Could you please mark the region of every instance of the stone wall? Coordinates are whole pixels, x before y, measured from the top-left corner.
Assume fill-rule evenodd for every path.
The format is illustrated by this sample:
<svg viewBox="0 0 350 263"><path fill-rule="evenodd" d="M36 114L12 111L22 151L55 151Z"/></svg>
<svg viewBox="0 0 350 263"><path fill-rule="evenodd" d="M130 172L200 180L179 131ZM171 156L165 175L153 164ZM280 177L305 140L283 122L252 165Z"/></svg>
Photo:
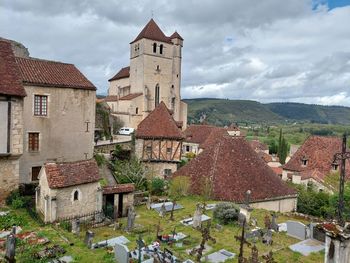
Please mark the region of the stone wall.
<svg viewBox="0 0 350 263"><path fill-rule="evenodd" d="M146 162L145 165L153 176L161 178L165 178L164 171L166 169L171 169L171 173L174 173L177 169L177 163L158 162Z"/></svg>
<svg viewBox="0 0 350 263"><path fill-rule="evenodd" d="M287 198L276 200L265 201L261 202L251 203L252 208L263 209L278 212L284 213L287 212L295 211L296 209L297 201L297 197L291 197Z"/></svg>
<svg viewBox="0 0 350 263"><path fill-rule="evenodd" d="M93 145L95 121L95 108L96 92L89 90L67 88L55 87L47 87L25 86L27 96L24 100L24 152L20 162L20 183L29 183L31 180L31 171L32 167L41 166L48 161L69 162L93 158ZM48 116L34 116L34 95L43 95L48 96ZM39 152L28 152L28 132L39 132Z"/></svg>
<svg viewBox="0 0 350 263"><path fill-rule="evenodd" d="M18 188L19 180L19 159L23 152L23 98L11 97L11 117L10 121L11 125L10 132L10 153L2 155L0 155L0 203L2 203L8 194L12 191ZM1 129L5 128L7 131L7 127L2 127Z"/></svg>

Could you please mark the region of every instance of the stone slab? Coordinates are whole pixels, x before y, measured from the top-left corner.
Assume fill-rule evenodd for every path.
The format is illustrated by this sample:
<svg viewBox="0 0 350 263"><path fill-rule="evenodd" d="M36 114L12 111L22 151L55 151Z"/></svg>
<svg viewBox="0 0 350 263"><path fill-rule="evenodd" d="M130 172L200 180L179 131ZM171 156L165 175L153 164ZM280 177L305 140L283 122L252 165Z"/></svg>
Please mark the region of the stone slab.
<svg viewBox="0 0 350 263"><path fill-rule="evenodd" d="M161 206L164 204L162 203L158 203L154 204L151 204L151 209L153 209L157 211L159 213L161 210ZM166 212L170 212L172 209L173 203L171 202L165 202L165 206ZM178 210L183 208L183 206L179 204L175 204L174 210Z"/></svg>
<svg viewBox="0 0 350 263"><path fill-rule="evenodd" d="M279 232L287 232L287 224L285 223L281 223L277 225L279 226Z"/></svg>
<svg viewBox="0 0 350 263"><path fill-rule="evenodd" d="M288 221L286 222L287 226L287 235L301 240L305 240L307 236L307 227L303 223L296 221Z"/></svg>
<svg viewBox="0 0 350 263"><path fill-rule="evenodd" d="M104 247L108 246L109 247L113 247L117 244L122 244L124 245L130 242L125 236L120 236L106 240L95 243L92 244L92 248L99 247Z"/></svg>
<svg viewBox="0 0 350 263"><path fill-rule="evenodd" d="M235 253L230 252L224 249L222 249L218 251L208 255L202 259L204 259L208 261L208 262L217 263L224 262L229 259L233 259L235 257Z"/></svg>
<svg viewBox="0 0 350 263"><path fill-rule="evenodd" d="M187 235L186 235L181 232L177 233L176 236L175 234L173 238L177 241L179 241L187 237Z"/></svg>
<svg viewBox="0 0 350 263"><path fill-rule="evenodd" d="M187 218L183 220L180 221L183 225L190 226L194 225L193 224L193 217L189 218ZM207 221L211 219L210 217L206 215L202 215L201 218L201 222L203 222Z"/></svg>
<svg viewBox="0 0 350 263"><path fill-rule="evenodd" d="M314 252L318 252L321 251L325 249L325 244L319 241L312 239L307 239L295 244L294 244L288 247L293 251L298 252L305 256L307 256Z"/></svg>
<svg viewBox="0 0 350 263"><path fill-rule="evenodd" d="M212 247L206 244L205 245L204 249L202 253L202 254L206 254L207 253L211 250L212 250ZM190 253L193 249L193 248L191 249L187 249L186 252L187 254L191 254ZM194 248L198 249L200 247L199 245Z"/></svg>
<svg viewBox="0 0 350 263"><path fill-rule="evenodd" d="M216 204L208 204L205 206L205 210L213 210L216 206Z"/></svg>

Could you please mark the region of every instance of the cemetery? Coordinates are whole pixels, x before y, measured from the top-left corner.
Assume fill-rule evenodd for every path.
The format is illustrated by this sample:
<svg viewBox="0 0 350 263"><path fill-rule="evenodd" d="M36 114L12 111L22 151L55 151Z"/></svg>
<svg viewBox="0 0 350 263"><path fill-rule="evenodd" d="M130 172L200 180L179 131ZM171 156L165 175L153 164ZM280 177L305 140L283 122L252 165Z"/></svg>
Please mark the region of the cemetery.
<svg viewBox="0 0 350 263"><path fill-rule="evenodd" d="M177 202L177 206L182 208L174 210L174 220L170 220L169 204L167 204L164 214L157 210L160 205L153 205L148 209L146 203L129 209L130 216L117 219L118 224L113 223L109 225L92 227L74 222L69 229L63 224L41 224L32 219L24 209L3 209L7 213L1 213L0 217L7 217L15 223L19 217L19 226L13 230L9 228L0 231L0 258L8 252L7 246L13 232L20 230L17 236L14 252L20 262L46 262L43 258L52 260L49 262L88 262L93 257L95 262L129 262L131 257L133 262L198 262L199 257L203 262L238 262L240 256L249 259L255 256L260 260L250 262L274 262L268 260L271 251L276 262L322 262L324 255L323 249L324 245L313 231L314 225L299 217L287 216L283 214L272 214L268 211L259 209L249 209L249 222L244 218L239 217L235 223L223 224L213 216L215 209L208 210L201 206L203 199L198 196L181 197ZM278 227L286 225L286 229L278 232ZM216 204L220 202L210 202Z"/></svg>

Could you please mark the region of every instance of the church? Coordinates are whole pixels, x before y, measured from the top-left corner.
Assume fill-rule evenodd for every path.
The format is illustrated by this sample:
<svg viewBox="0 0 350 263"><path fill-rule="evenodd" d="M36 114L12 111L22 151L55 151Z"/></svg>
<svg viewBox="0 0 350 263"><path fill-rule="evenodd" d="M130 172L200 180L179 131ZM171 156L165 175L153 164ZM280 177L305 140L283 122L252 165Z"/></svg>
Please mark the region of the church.
<svg viewBox="0 0 350 263"><path fill-rule="evenodd" d="M111 109L112 114L120 118L123 122L125 127L131 127L136 129L140 122L144 119L163 101L179 127L186 130L187 122L187 104L182 101L180 92L181 86L181 52L183 44L183 39L176 31L170 36L165 35L152 18L135 39L130 44L130 66L120 69L109 81L108 95L105 100Z"/></svg>

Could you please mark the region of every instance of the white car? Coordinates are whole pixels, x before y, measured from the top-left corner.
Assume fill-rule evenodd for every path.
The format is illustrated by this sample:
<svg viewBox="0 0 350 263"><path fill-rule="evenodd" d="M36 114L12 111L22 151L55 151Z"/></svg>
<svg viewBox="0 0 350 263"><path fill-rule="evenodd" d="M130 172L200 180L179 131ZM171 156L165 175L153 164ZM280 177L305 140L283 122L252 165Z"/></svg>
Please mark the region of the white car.
<svg viewBox="0 0 350 263"><path fill-rule="evenodd" d="M133 133L134 132L134 128L124 127L123 127L117 132L121 135L129 135Z"/></svg>

